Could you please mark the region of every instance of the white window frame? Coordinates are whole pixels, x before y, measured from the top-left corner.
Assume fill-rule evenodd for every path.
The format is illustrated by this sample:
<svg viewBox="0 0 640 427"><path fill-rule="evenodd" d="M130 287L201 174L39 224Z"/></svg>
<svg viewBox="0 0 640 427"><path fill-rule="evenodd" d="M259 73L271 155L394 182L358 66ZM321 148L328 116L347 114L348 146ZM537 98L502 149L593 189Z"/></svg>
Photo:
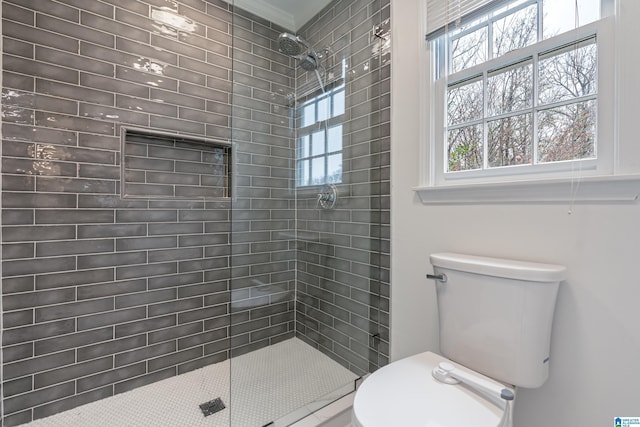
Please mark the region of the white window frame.
<svg viewBox="0 0 640 427"><path fill-rule="evenodd" d="M342 183L343 177L341 173L340 180L328 182L328 157L339 154L342 155L344 146L343 139L340 143L340 150L329 151L329 142L330 134L329 130L335 127L343 125L346 112L346 88L344 82L340 85L319 94L302 103L297 107L301 113L298 120L302 120L304 109L307 105L314 104L314 121L309 125L302 128L302 123L296 130L296 168L295 177L296 187L300 189L320 186L326 184L337 184ZM308 161L310 169L314 159L318 159L323 158L324 171L322 183L301 183L298 179L298 169L300 161ZM313 134L319 130L324 132L324 149L321 154L313 155L311 147ZM309 137L309 146L310 152L305 156L299 155L300 149L300 140L304 137ZM335 115L335 97L340 95L342 91L344 110L340 115ZM324 101L328 102L328 108L327 117L323 120L318 120L319 112L319 104ZM344 160L341 156L342 163Z"/></svg>
<svg viewBox="0 0 640 427"><path fill-rule="evenodd" d="M514 173L515 167L498 168L478 177L475 173L452 173L445 177L444 113L446 81L434 82L435 66L429 43L423 53L423 61L421 85L424 96L421 102L421 110L425 119L421 126L422 141L419 183L414 189L424 204L460 203L549 202L632 201L638 198L638 175L625 175L619 171L617 119L619 115L616 99L619 93L618 82L620 51L614 42L617 30L615 16L609 16L592 23L542 41L529 47L508 53L478 66L483 69L496 69L526 58L536 52L543 52L596 35L598 55L598 107L597 130L598 158L541 165L543 168L531 168L522 172ZM479 74L475 67L460 73Z"/></svg>
<svg viewBox="0 0 640 427"><path fill-rule="evenodd" d="M542 41L531 46L513 51L499 57L440 79L433 83L434 93L433 124L434 132L432 148L437 185L455 182L489 182L506 177L515 180L531 179L531 175L535 175L537 179L567 176L573 176L578 168L584 176L608 174L612 171L613 154L612 145L613 127L611 121L603 121L601 111L612 108L613 102L614 85L612 61L607 55L613 51L613 45L610 34L612 18L605 18L598 21ZM596 132L597 150L597 158L518 166L506 166L480 170L446 172L445 167L447 160L445 137L446 92L449 81L457 82L479 75L485 75L489 72L529 59L543 53L595 35L598 54L597 93L597 128ZM534 58L534 73L536 62Z"/></svg>

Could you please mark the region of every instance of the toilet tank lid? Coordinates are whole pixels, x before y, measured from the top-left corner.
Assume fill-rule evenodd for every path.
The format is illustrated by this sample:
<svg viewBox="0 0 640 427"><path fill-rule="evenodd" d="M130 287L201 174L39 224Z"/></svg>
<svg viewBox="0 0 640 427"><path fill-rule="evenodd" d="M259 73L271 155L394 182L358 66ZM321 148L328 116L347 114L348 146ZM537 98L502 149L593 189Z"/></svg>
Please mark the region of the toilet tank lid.
<svg viewBox="0 0 640 427"><path fill-rule="evenodd" d="M431 263L434 267L438 267L472 273L512 279L540 282L558 282L566 279L566 267L557 265L514 260L471 255L452 253L437 253L430 256Z"/></svg>

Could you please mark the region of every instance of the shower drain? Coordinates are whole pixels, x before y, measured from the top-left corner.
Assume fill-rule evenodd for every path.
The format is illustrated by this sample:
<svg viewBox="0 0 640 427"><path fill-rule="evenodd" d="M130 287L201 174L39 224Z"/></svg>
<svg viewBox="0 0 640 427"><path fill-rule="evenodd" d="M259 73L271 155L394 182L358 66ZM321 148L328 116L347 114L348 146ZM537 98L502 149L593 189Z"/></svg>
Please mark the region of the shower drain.
<svg viewBox="0 0 640 427"><path fill-rule="evenodd" d="M200 408L204 416L206 417L222 410L226 408L220 397L215 399L199 405Z"/></svg>

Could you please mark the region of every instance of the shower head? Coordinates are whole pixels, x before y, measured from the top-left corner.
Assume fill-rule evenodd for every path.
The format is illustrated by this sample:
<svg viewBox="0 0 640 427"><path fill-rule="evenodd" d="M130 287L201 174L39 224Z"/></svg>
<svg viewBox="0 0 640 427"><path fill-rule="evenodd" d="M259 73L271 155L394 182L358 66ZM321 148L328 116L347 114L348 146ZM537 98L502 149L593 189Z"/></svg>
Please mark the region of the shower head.
<svg viewBox="0 0 640 427"><path fill-rule="evenodd" d="M300 67L307 71L316 71L320 66L321 58L309 43L300 37L290 33L284 32L279 35L278 40L278 47L279 51L298 60Z"/></svg>
<svg viewBox="0 0 640 427"><path fill-rule="evenodd" d="M315 54L311 53L310 53L301 58L300 60L300 64L299 62L300 67L304 69L306 71L313 71L317 69L319 65L319 60Z"/></svg>
<svg viewBox="0 0 640 427"><path fill-rule="evenodd" d="M286 55L290 56L297 57L304 54L310 48L307 42L297 36L290 33L284 32L279 35L278 40L278 46L280 51Z"/></svg>

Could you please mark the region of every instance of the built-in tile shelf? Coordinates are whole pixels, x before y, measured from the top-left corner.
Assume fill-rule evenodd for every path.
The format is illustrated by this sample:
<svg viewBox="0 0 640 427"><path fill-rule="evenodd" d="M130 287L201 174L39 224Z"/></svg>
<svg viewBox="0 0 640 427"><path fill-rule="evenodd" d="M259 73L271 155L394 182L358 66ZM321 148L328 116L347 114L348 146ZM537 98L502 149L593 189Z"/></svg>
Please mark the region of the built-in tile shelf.
<svg viewBox="0 0 640 427"><path fill-rule="evenodd" d="M175 199L197 200L202 199L208 200L229 198L231 194L231 142L221 141L180 135L144 129L121 127L121 139L122 195L126 198Z"/></svg>

